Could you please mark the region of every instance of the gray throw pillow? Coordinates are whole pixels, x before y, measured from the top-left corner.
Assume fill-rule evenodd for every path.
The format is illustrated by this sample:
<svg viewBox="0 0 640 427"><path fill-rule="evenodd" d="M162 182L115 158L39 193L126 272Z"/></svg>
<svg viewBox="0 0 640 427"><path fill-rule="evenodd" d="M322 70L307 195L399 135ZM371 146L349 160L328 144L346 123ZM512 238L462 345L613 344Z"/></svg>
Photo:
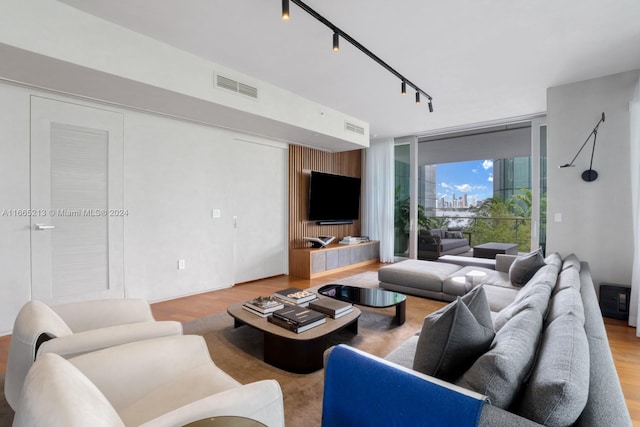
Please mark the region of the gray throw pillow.
<svg viewBox="0 0 640 427"><path fill-rule="evenodd" d="M544 257L539 249L522 256L518 256L515 261L511 265L509 271L509 276L510 280L514 286L522 286L526 284L541 267L545 265Z"/></svg>
<svg viewBox="0 0 640 427"><path fill-rule="evenodd" d="M446 231L445 234L445 238L452 239L464 238L463 237L463 235L461 231Z"/></svg>
<svg viewBox="0 0 640 427"><path fill-rule="evenodd" d="M413 369L417 371L449 381L452 381L462 375L489 347L495 335L488 303L483 287L479 286L467 294L425 318L419 337L414 358Z"/></svg>
<svg viewBox="0 0 640 427"><path fill-rule="evenodd" d="M472 366L455 384L487 396L493 405L503 409L509 408L532 369L542 328L542 316L536 309L526 308L515 316L501 329L497 332L489 350L477 359Z"/></svg>

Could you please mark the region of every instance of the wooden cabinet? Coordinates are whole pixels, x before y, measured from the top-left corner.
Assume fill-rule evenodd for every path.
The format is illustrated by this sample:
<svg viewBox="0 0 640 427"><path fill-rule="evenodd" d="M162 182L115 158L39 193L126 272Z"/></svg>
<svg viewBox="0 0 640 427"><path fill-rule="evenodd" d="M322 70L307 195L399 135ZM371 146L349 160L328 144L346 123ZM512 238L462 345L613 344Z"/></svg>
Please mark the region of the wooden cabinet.
<svg viewBox="0 0 640 427"><path fill-rule="evenodd" d="M351 245L332 244L326 247L314 249L315 248L290 249L289 256L289 275L307 278L314 278L359 266L376 263L379 261L379 241L372 241Z"/></svg>

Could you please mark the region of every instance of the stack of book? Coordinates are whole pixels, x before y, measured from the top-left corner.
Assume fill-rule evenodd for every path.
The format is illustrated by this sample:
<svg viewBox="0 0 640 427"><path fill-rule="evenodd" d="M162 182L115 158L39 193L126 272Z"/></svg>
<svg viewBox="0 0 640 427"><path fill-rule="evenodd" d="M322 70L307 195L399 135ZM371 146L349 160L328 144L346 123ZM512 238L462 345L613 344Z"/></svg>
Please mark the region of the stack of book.
<svg viewBox="0 0 640 427"><path fill-rule="evenodd" d="M283 302L272 296L260 296L248 301L243 304L243 308L248 311L259 316L264 317L268 317L272 313L285 307Z"/></svg>
<svg viewBox="0 0 640 427"><path fill-rule="evenodd" d="M331 298L320 298L316 300L309 303L309 308L322 313L326 314L332 318L336 319L345 315L353 311L353 307L351 303L346 302Z"/></svg>
<svg viewBox="0 0 640 427"><path fill-rule="evenodd" d="M291 305L273 312L272 316L268 316L268 321L272 323L297 333L300 333L322 324L326 323L326 314L321 313L307 308Z"/></svg>
<svg viewBox="0 0 640 427"><path fill-rule="evenodd" d="M357 244L369 241L367 237L358 237L346 236L338 243L341 244L346 245Z"/></svg>
<svg viewBox="0 0 640 427"><path fill-rule="evenodd" d="M303 307L308 306L310 301L313 301L317 299L316 293L306 290L302 290L298 288L288 288L275 292L274 296L279 299L285 303L297 305Z"/></svg>

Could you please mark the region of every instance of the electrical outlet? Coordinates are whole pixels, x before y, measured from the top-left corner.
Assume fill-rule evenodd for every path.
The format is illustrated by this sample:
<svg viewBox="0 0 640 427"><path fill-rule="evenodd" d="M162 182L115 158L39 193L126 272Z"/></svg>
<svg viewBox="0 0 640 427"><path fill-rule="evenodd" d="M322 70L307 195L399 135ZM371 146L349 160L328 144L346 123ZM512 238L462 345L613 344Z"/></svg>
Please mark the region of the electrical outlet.
<svg viewBox="0 0 640 427"><path fill-rule="evenodd" d="M221 216L221 210L219 209L212 209L212 218L220 218Z"/></svg>
<svg viewBox="0 0 640 427"><path fill-rule="evenodd" d="M178 270L184 270L186 267L186 261L184 259L180 259L179 261L178 259Z"/></svg>

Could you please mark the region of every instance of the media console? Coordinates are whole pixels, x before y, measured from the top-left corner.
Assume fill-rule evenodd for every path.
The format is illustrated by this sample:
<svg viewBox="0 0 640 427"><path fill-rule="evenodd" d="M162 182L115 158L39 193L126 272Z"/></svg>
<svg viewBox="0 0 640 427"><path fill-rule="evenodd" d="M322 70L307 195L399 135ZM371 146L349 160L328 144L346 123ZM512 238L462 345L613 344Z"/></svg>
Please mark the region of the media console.
<svg viewBox="0 0 640 427"><path fill-rule="evenodd" d="M289 254L289 274L293 276L301 277L310 279L363 265L372 264L379 262L379 241L370 241L351 245L331 244L322 248L308 248L290 249Z"/></svg>

